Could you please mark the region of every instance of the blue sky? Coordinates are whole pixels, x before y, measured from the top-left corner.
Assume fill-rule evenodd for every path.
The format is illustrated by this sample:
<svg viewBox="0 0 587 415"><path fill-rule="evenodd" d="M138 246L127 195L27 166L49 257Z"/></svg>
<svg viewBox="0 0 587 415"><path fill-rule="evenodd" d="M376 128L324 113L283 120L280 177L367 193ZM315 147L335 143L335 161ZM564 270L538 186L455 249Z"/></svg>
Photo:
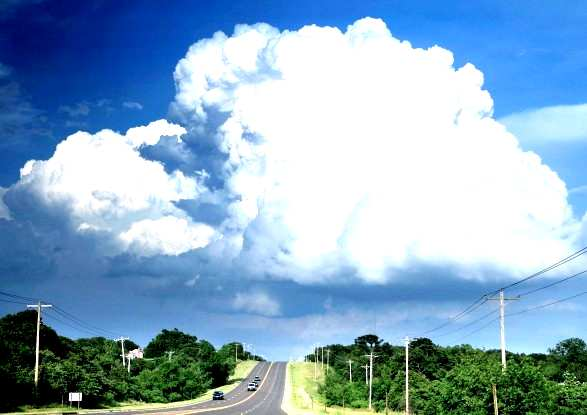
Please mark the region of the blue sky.
<svg viewBox="0 0 587 415"><path fill-rule="evenodd" d="M102 1L74 2L22 0L0 4L0 190L8 215L0 209L1 287L9 292L50 299L86 321L145 342L163 327L179 327L219 344L237 339L256 344L259 351L277 359L299 354L315 342L345 342L371 329L393 342L412 330L425 331L485 292L550 264L587 241L584 214L587 207L587 175L583 161L587 152L587 97L584 1L515 2L305 1L128 2ZM286 49L284 38L308 25L337 27L344 34L349 26L366 16L381 19L392 34L382 34L380 24L368 20L354 32L411 42L407 52L382 50L368 57L391 71L371 73L369 68L334 67L338 51L327 48L317 55ZM276 29L255 26L249 31L285 46L274 53L285 61L267 60L247 76L234 71L237 81L202 65L205 47L195 43L220 31L232 39L235 25L265 23ZM492 96L491 114L482 115L502 122L517 138L521 149L512 149L503 133L463 126L465 135L490 136L485 153L461 148L447 131L431 142L419 138L436 132L411 125L434 125L460 83L442 89L443 80L461 77L475 98L459 94L457 114L487 111L484 89ZM580 326L586 311L578 299L564 307L513 318L509 345L517 351L542 351L566 336L586 337ZM76 158L76 147L53 158L57 145L78 129L93 134L105 128L119 132L120 141L127 129L165 119L186 129L180 144L176 127L160 124L150 128L160 141L143 138L128 147ZM512 306L520 309L586 290L579 279ZM290 73L293 87L284 100L263 95L264 81L276 81L275 72ZM374 81L366 86L388 93L365 95L350 89L348 106L336 106L350 82L364 83L368 72ZM75 164L73 172L97 183L88 196L71 179L50 181ZM423 64L414 50L436 45L452 52L455 63L447 69L442 57L430 53ZM220 103L191 89L203 73L222 95ZM490 349L499 344L495 327L465 340ZM18 178L27 160L51 160L52 166L32 168L29 181ZM473 157L476 183L446 184L451 179L470 175L465 166ZM469 62L484 75L483 87L476 85L476 72L453 73ZM402 83L414 87L413 97L437 104L409 106L411 91L400 92ZM548 173L524 156L522 150L535 152L548 168ZM331 104L333 109L314 119L313 102ZM426 188L426 168L434 169L438 186ZM292 55L314 71L307 74L287 58ZM72 337L85 334L63 324L59 331ZM307 51L325 31L307 34ZM355 142L345 132L357 130L366 136ZM141 187L141 177L152 181L153 194ZM257 88L259 99L248 96L242 86ZM1 313L14 312L18 306L0 304ZM225 40L213 39L211 48L225 48ZM569 196L561 193L555 172L565 184ZM407 166L394 159L394 154L406 154ZM340 129L332 121L355 119ZM325 133L339 140L320 144ZM442 344L458 343L458 338L446 336ZM117 207L106 213L98 202ZM333 90L319 89L332 78ZM197 115L200 99L207 117ZM409 201L398 206L389 195ZM493 234L494 224L509 224ZM415 121L399 128L401 118ZM92 143L109 139L94 134ZM182 72L173 72L185 56ZM326 250L334 237L337 247ZM291 138L290 147L277 147ZM560 277L576 269L560 270Z"/></svg>

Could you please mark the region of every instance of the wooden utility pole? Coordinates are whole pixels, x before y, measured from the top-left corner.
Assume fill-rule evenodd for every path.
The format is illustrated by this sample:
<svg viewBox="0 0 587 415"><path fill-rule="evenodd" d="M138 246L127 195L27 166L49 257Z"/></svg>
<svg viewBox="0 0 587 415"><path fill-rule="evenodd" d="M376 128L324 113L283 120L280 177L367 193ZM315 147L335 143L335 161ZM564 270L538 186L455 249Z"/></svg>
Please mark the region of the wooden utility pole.
<svg viewBox="0 0 587 415"><path fill-rule="evenodd" d="M39 373L39 364L40 342L40 335L41 313L42 309L52 307L52 305L48 304L44 304L40 301L35 305L27 305L28 308L36 308L37 312L37 322L36 341L35 364L34 380L35 388L36 389L38 385Z"/></svg>
<svg viewBox="0 0 587 415"><path fill-rule="evenodd" d="M113 340L118 341L122 342L121 343L122 357L123 368L124 367L126 366L125 357L124 346L124 342L130 338L126 337L122 337L122 336Z"/></svg>
<svg viewBox="0 0 587 415"><path fill-rule="evenodd" d="M498 405L497 396L497 391L496 384L493 384L492 386L493 394L494 415L499 415Z"/></svg>
<svg viewBox="0 0 587 415"><path fill-rule="evenodd" d="M318 380L317 379L317 358L318 354L317 347L315 347L314 354L314 381Z"/></svg>
<svg viewBox="0 0 587 415"><path fill-rule="evenodd" d="M373 372L373 348L371 349L370 358L370 367L369 372L370 370L369 381L369 410L373 409L372 408L372 392Z"/></svg>
<svg viewBox="0 0 587 415"><path fill-rule="evenodd" d="M369 386L369 408L371 411L372 407L372 393L373 371L373 359L378 356L373 355L373 351L374 347L372 345L370 354L366 355L365 356L369 358L369 365L364 367L366 367L366 381L367 379L367 366L369 369L369 381L367 382Z"/></svg>
<svg viewBox="0 0 587 415"><path fill-rule="evenodd" d="M499 298L488 298L488 300L495 300L499 301L500 319L500 341L501 353L502 371L505 371L507 363L506 360L506 350L505 327L505 301L509 301L518 300L520 297L508 298L504 298L504 291L502 288L499 292Z"/></svg>
<svg viewBox="0 0 587 415"><path fill-rule="evenodd" d="M369 365L367 364L363 366L360 367L365 368L365 384L368 385L368 371Z"/></svg>
<svg viewBox="0 0 587 415"><path fill-rule="evenodd" d="M352 382L352 360L348 360L349 366L349 382L353 383Z"/></svg>
<svg viewBox="0 0 587 415"><path fill-rule="evenodd" d="M409 415L410 411L409 404L409 345L410 341L409 337L406 336L405 340L404 338L405 344L405 415Z"/></svg>
<svg viewBox="0 0 587 415"><path fill-rule="evenodd" d="M327 359L326 370L326 374L328 374L329 368L329 357L330 351L331 350L327 349Z"/></svg>

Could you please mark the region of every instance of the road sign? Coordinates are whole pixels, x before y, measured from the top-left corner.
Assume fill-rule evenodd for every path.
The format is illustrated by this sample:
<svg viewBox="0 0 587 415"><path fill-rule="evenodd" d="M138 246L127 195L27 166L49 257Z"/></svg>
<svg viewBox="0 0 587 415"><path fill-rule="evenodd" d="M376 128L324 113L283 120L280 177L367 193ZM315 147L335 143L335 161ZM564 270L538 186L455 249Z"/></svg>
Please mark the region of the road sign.
<svg viewBox="0 0 587 415"><path fill-rule="evenodd" d="M70 392L69 395L69 401L72 402L78 402L82 401L82 393L78 392Z"/></svg>

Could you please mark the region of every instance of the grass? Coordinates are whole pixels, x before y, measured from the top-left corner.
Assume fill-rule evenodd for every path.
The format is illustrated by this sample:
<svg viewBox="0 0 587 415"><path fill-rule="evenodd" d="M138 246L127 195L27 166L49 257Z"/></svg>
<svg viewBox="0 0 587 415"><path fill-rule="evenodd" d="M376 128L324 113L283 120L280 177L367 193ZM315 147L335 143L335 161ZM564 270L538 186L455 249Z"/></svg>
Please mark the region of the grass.
<svg viewBox="0 0 587 415"><path fill-rule="evenodd" d="M80 409L79 413L103 412L105 410L109 410L113 412L132 410L159 409L180 407L210 400L212 392L216 390L222 390L225 394L236 388L240 382L246 378L258 362L251 360L238 362L234 373L229 379L227 384L207 391L195 399L170 403L147 403L135 401L126 402L122 402L115 406L92 410L85 409ZM71 406L53 405L41 408L21 407L21 411L13 414L46 414L68 412L77 412L77 406Z"/></svg>
<svg viewBox="0 0 587 415"><path fill-rule="evenodd" d="M320 415L324 414L339 415L362 415L373 414L374 412L367 409L357 409L337 407L326 407L324 400L318 393L318 384L323 381L324 375L320 369L318 369L316 382L314 379L314 363L290 362L287 367L286 382L283 401L282 408L288 415ZM389 415L402 415L402 413L389 411Z"/></svg>

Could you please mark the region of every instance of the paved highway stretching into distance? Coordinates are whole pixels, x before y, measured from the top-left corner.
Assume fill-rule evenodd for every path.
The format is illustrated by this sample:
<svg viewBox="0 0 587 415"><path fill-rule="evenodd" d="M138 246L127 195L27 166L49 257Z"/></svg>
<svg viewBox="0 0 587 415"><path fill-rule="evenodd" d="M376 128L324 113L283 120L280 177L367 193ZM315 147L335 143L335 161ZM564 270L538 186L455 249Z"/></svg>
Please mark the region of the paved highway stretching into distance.
<svg viewBox="0 0 587 415"><path fill-rule="evenodd" d="M247 378L242 381L235 389L225 395L225 400L211 400L201 403L166 409L162 408L146 410L138 410L123 412L116 412L117 414L128 415L150 414L173 415L209 414L214 415L287 415L281 409L281 405L284 391L286 368L286 362L260 362L253 369ZM261 382L257 391L253 392L247 391L247 385L255 376L261 376ZM103 412L108 415L111 412Z"/></svg>

